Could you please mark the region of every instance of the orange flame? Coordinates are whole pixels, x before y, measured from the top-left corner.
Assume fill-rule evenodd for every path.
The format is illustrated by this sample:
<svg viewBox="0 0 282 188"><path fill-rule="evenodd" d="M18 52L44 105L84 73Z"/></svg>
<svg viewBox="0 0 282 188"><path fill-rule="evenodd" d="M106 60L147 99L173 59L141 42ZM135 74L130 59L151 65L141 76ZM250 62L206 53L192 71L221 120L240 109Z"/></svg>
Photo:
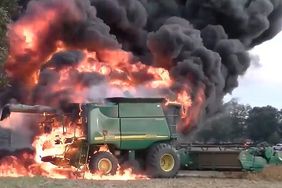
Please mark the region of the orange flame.
<svg viewBox="0 0 282 188"><path fill-rule="evenodd" d="M10 77L24 84L27 97L26 102L29 103L32 92L40 82L41 71L47 70L54 71L58 74L58 78L55 84L51 85L46 92L51 94L66 90L71 91L69 96L71 102L88 102L88 96L93 95L92 88L83 83L73 75L85 73L94 73L104 78L100 85L105 86L109 96L124 96L126 92L133 96L143 97L162 96L161 91L171 89L175 82L167 69L145 65L140 62L136 61L131 53L119 49L111 50L100 49L95 52L85 48L79 48L64 42L60 36L56 37L55 41L48 41L50 33L51 27L60 16L65 14L60 14L61 9L68 12L74 8L67 8L63 6L52 8L44 9L38 5L37 9L37 15L25 19L21 19L10 26L9 34L10 42L10 51L8 60L5 66L7 72ZM119 170L115 176L103 176L92 174L88 171L84 170L83 175L75 169L70 167L62 169L50 163L42 162L41 158L45 156L55 155L59 156L64 154L66 144L65 140L75 136L79 139L83 139L84 135L82 128L76 128L70 123L67 124L67 129L63 130L59 123L55 122L51 132L45 132L41 130L35 137L32 144L35 151L34 154L23 153L18 156L9 156L0 160L0 176L31 176L40 175L55 178L72 178L83 177L89 179L130 179L147 178L145 176L132 174L130 169L123 171ZM174 100L170 100L171 96L166 96L168 103L173 103L181 105L181 113L182 125L178 126L179 131L186 130L198 117L205 99L203 90L199 89L198 93L192 103L189 86L185 86L175 94ZM77 50L83 54L82 58L73 65L57 68L51 61L55 53L62 52L69 50ZM48 101L48 104L55 106L57 101ZM164 58L158 61L170 62L170 59ZM108 150L104 145L99 149L103 151ZM41 127L47 126L49 124L42 122ZM47 114L43 114L43 118L50 118ZM108 97L103 91L101 97ZM74 19L80 16L74 14Z"/></svg>
<svg viewBox="0 0 282 188"><path fill-rule="evenodd" d="M0 177L13 177L28 176L32 177L38 175L52 178L61 179L69 178L70 179L82 179L105 180L125 180L144 179L148 178L144 175L138 174L134 174L130 168L123 170L119 169L115 175L110 175L92 174L87 168L85 169L79 170L73 167L69 167L61 168L52 164L48 162L42 162L41 158L45 156L57 156L62 155L65 151L65 146L67 145L64 141L68 138L73 137L73 128L70 124L66 129L67 131L62 134L63 131L61 126L56 121L51 132L47 134L46 133L42 133L36 136L32 144L35 151L35 153L30 153L24 152L15 156L9 156L5 157L0 160ZM83 131L78 125L77 136L76 134L77 138L84 138ZM99 151L109 151L107 145L104 145L100 147ZM48 115L43 114L44 118Z"/></svg>

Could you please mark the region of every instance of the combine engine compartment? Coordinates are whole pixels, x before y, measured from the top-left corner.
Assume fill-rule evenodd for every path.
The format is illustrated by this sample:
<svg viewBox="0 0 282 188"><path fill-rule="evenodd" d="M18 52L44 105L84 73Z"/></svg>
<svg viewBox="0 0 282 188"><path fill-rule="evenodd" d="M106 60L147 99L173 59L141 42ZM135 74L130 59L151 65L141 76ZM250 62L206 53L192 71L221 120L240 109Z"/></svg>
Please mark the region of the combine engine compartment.
<svg viewBox="0 0 282 188"><path fill-rule="evenodd" d="M52 140L47 140L43 143L42 148L42 152L41 161L45 162L49 162L57 166L64 167L69 167L71 166L78 167L77 160L80 154L80 147L84 144L86 139L85 132L85 119L83 116L81 106L80 104L69 104L63 107L62 112L55 114L48 114L44 113L42 121L39 123L42 134L47 134L52 135Z"/></svg>

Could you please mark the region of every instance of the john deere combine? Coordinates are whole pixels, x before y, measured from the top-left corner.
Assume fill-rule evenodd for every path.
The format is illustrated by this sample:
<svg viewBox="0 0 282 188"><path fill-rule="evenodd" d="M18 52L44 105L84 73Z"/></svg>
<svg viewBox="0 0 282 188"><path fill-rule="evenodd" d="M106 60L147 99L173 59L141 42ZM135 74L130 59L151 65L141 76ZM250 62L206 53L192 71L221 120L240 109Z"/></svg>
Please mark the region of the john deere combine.
<svg viewBox="0 0 282 188"><path fill-rule="evenodd" d="M180 107L172 104L165 106L164 99L154 98L108 98L102 103L80 104L72 104L66 105L63 109L63 114L49 107L43 106L9 105L4 108L1 119L3 119L11 112L46 113L46 116L54 116L54 114L63 127L66 115L77 126L82 127L85 132L83 136L74 136L61 141L55 140L59 144L65 144L65 151L63 155L47 156L42 157L42 161L47 161L59 166L66 166L70 165L78 168L87 165L92 172L98 171L104 174L115 174L119 165L132 166L139 169L145 169L151 177L174 177L180 168L180 158L175 148L170 142L176 139L175 130L177 122L179 118L178 114ZM50 123L43 123L51 127ZM107 149L100 149L106 147Z"/></svg>
<svg viewBox="0 0 282 188"><path fill-rule="evenodd" d="M42 161L50 162L59 166L73 166L79 168L87 166L91 172L99 172L103 174L115 174L119 165L124 166L130 166L134 168L144 170L152 177L170 178L175 176L180 168L197 169L211 168L209 169L229 168L233 167L241 169L251 170L260 169L271 162L277 164L281 163L280 155L274 152L259 156L254 151L253 153L248 150L240 149L226 151L224 156L222 151L217 152L213 151L196 151L184 144L180 144L177 140L176 127L180 119L180 106L173 104L165 104L164 99L156 98L107 98L102 103L74 104L66 105L63 109L63 113L49 107L41 106L7 105L3 110L1 120L8 116L12 112L46 113L57 119L64 128L65 124L64 118L69 118L74 124L84 130L84 136L76 136L75 134L70 138L66 138L63 140L54 140L58 145L63 144L65 147L63 154L42 157ZM49 122L49 129L52 129L52 123Z"/></svg>

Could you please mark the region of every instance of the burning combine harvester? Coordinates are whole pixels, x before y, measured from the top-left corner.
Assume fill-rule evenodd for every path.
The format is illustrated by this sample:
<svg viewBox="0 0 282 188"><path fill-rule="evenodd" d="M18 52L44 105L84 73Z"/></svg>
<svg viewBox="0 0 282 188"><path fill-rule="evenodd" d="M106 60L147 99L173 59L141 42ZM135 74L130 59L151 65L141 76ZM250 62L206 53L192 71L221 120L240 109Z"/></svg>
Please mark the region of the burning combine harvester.
<svg viewBox="0 0 282 188"><path fill-rule="evenodd" d="M0 176L32 176L39 175L57 178L74 178L74 174L92 179L96 178L95 174L123 174L116 179L134 179L140 176L131 174L124 175L128 166L145 170L150 177L174 177L180 167L200 166L202 157L206 153L192 153L188 146L183 146L177 141L176 134L186 134L209 118L222 111L222 98L238 86L238 77L244 74L250 64L248 50L277 34L281 18L282 2L270 0L261 1L253 0L244 1L208 0L65 0L30 0L23 15L8 26L8 35L9 53L4 67L11 85L0 93L0 101L3 106L14 99L19 103L27 104L31 106L13 104L8 105L3 109L2 120L12 112L20 112L39 113L31 119L38 122L29 136L33 151L20 153L6 153L0 160ZM261 169L263 165L256 165L256 159L266 164L278 161L279 155L258 155L256 151L237 160L241 150L232 150L232 163L220 166L234 166L251 170ZM29 127L27 122L16 121L18 125L13 131L20 134L23 127ZM204 157L204 162L211 164L208 157ZM5 123L4 129L14 129ZM5 130L4 140L10 136ZM32 106L39 104L48 106Z"/></svg>
<svg viewBox="0 0 282 188"><path fill-rule="evenodd" d="M32 113L38 113L42 118L39 124L39 131L33 145L36 150L35 160L38 164L43 163L53 164L55 169L61 169L61 174L68 172L73 174L68 176L84 177L88 178L107 175L114 175L128 169L132 172L137 173L145 172L148 177L153 177L168 178L175 177L180 169L218 169L259 171L269 164L275 165L282 164L282 158L281 153L275 151L269 147L251 147L247 148L243 146L221 145L224 149L217 150L216 146L200 145L191 145L179 142L178 136L176 131L178 126L183 119L181 117L181 106L174 103L167 103L165 99L157 98L107 98L101 103L68 104L59 110L46 106L31 106L15 104L8 105L3 109L1 120L7 118L11 112ZM140 175L130 174L135 178L146 178L146 175Z"/></svg>
<svg viewBox="0 0 282 188"><path fill-rule="evenodd" d="M39 113L43 118L40 122L40 139L35 139L35 142L40 142L40 148L36 148L36 155L41 161L48 162L60 167L74 167L78 169L90 170L90 172L105 175L115 175L120 167L135 168L134 171L146 169L149 175L153 177L174 177L180 168L180 159L175 148L171 143L176 137L176 125L180 119L180 106L175 104L167 104L164 99L156 98L108 98L102 103L74 104L65 105L60 111L53 108L45 106L31 106L15 104L7 105L3 110L1 120L5 119L11 112L32 113Z"/></svg>

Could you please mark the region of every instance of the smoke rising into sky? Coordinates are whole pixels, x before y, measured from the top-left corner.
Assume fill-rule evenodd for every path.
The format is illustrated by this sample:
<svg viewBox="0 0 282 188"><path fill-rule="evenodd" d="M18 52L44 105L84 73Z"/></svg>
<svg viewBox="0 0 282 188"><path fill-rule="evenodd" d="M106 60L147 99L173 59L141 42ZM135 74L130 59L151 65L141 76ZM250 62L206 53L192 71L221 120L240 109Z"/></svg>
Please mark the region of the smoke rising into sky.
<svg viewBox="0 0 282 188"><path fill-rule="evenodd" d="M73 67L84 57L81 52L72 50L57 53L50 58L48 62L44 62L57 46L58 39L70 48L83 49L94 52L97 61L103 61L107 55L103 50L125 50L131 54L130 65L138 62L168 70L174 82L169 89L173 92L178 92L184 89L188 92L192 100L192 106L199 101L204 104L197 106L202 108L203 116L209 117L220 110L223 98L227 93L231 93L238 85L238 77L244 74L250 65L250 57L248 51L255 46L275 36L279 31L281 27L282 1L278 0L47 0L35 1L31 0L27 6L25 14L15 23L11 25L10 35L10 52L14 57L8 60L6 67L7 72L14 81L14 92L8 94L23 102L36 103L38 98L48 101L66 94L64 90L47 97L45 91L50 89L49 85L56 85L58 72L64 67ZM36 42L29 47L33 50L27 51L23 54L18 51L18 46L14 47L21 25L28 25L35 36L29 36L29 39ZM92 88L104 81L103 76L95 74L80 74L71 74L71 81L82 83ZM34 75L38 74L40 69L39 83L32 92L29 100L23 99L27 97L19 94L27 90L28 86L22 86L22 82L29 83ZM199 92L204 95L204 100L199 100ZM52 69L45 69L51 65ZM135 74L135 78L139 77Z"/></svg>

